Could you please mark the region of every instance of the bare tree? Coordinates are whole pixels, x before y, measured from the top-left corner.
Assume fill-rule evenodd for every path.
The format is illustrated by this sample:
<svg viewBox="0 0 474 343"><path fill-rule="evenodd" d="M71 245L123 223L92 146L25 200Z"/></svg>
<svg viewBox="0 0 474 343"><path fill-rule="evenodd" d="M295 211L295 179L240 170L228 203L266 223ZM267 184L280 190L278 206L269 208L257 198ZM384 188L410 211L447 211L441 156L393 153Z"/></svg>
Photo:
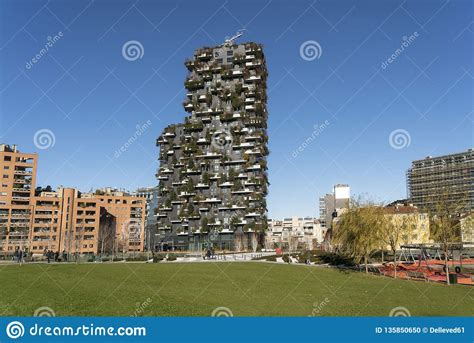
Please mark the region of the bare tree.
<svg viewBox="0 0 474 343"><path fill-rule="evenodd" d="M115 233L115 223L114 216L108 213L104 213L100 215L102 215L101 222L99 229L98 241L100 249L99 253L100 253L101 258L104 253L108 252L113 253L113 240Z"/></svg>
<svg viewBox="0 0 474 343"><path fill-rule="evenodd" d="M253 232L251 236L251 244L253 252L255 252L257 251L258 243L258 234L255 232Z"/></svg>
<svg viewBox="0 0 474 343"><path fill-rule="evenodd" d="M389 246L394 258L394 277L397 278L397 261L396 252L405 236L406 237L410 237L413 230L417 225L418 213L411 213L407 214L397 215L389 214L384 226L383 225L382 240L384 244Z"/></svg>
<svg viewBox="0 0 474 343"><path fill-rule="evenodd" d="M75 252L74 250L75 263L78 264L79 262L79 257L81 249L83 238L83 227L77 227L75 231L74 240L74 244Z"/></svg>
<svg viewBox="0 0 474 343"><path fill-rule="evenodd" d="M248 249L248 233L243 233L242 238L242 251L247 251Z"/></svg>
<svg viewBox="0 0 474 343"><path fill-rule="evenodd" d="M470 205L468 196L461 195L455 192L455 189L449 188L443 188L438 191L436 196L432 197L431 205L429 209L430 219L430 228L431 234L435 241L441 244L441 248L444 254L444 268L446 275L446 282L448 286L450 284L449 275L449 248L453 243L461 241L461 220L462 216L470 211Z"/></svg>
<svg viewBox="0 0 474 343"><path fill-rule="evenodd" d="M298 235L291 231L289 233L288 240L289 254L296 251L298 247L299 240L298 239Z"/></svg>

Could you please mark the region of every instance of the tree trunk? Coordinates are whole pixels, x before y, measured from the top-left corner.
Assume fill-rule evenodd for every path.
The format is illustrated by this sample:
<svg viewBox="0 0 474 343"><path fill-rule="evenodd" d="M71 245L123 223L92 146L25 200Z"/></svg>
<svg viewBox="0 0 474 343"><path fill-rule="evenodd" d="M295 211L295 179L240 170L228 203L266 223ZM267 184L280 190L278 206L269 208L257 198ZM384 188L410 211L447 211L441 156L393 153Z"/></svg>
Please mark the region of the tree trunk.
<svg viewBox="0 0 474 343"><path fill-rule="evenodd" d="M382 265L384 262L384 252L382 248L381 256L382 260Z"/></svg>
<svg viewBox="0 0 474 343"><path fill-rule="evenodd" d="M394 277L396 280L397 276L397 263L396 254L396 250L393 251L394 257Z"/></svg>
<svg viewBox="0 0 474 343"><path fill-rule="evenodd" d="M446 284L449 285L450 285L449 274L448 257L448 250L446 247L445 252L445 266L446 280Z"/></svg>
<svg viewBox="0 0 474 343"><path fill-rule="evenodd" d="M367 275L368 273L368 259L367 255L364 255L365 269Z"/></svg>

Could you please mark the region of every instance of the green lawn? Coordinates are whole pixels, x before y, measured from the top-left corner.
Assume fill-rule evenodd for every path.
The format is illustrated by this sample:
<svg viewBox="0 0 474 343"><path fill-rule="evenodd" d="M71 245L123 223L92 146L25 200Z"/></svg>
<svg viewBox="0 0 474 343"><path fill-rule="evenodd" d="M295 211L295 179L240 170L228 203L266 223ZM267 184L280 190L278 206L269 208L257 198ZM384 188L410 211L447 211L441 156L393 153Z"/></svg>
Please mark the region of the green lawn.
<svg viewBox="0 0 474 343"><path fill-rule="evenodd" d="M376 316L387 316L392 308L400 306L405 307L415 316L453 315L471 315L474 307L474 294L468 286L447 286L439 284L408 281L314 267L254 262L256 263L167 263L155 264L133 263L62 265L45 264L0 266L0 315L32 315L37 308L46 306L54 310L57 316L130 316L135 314L149 316L209 316L216 307L228 307L235 316L308 316L312 314L327 316Z"/></svg>

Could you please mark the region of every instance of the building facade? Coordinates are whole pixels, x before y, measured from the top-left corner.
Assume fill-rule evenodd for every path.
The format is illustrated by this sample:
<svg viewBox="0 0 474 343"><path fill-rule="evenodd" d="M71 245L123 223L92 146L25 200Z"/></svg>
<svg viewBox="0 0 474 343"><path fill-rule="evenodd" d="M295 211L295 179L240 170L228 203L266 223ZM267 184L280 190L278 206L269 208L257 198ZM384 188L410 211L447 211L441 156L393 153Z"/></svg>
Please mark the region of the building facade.
<svg viewBox="0 0 474 343"><path fill-rule="evenodd" d="M33 219L32 198L34 194L36 182L37 154L20 153L15 144L11 146L4 144L0 144L0 168L2 173L1 178L0 201L0 248L4 251L13 251L18 247L28 246L30 229Z"/></svg>
<svg viewBox="0 0 474 343"><path fill-rule="evenodd" d="M268 220L268 229L266 233L266 248L269 249L281 248L294 250L299 249L311 250L317 248L324 240L326 229L321 226L319 220L311 217L293 217L289 218L285 218L282 220Z"/></svg>
<svg viewBox="0 0 474 343"><path fill-rule="evenodd" d="M35 196L37 155L20 153L15 146L0 145L0 165L3 172L1 180L2 188L0 199L0 255L11 255L17 250L26 251L35 255L43 254L45 250L69 254L89 254L108 253L113 251L128 252L144 251L145 199L131 196L126 193L100 189L93 194L82 194L77 189L60 187L55 191L42 191Z"/></svg>
<svg viewBox="0 0 474 343"><path fill-rule="evenodd" d="M413 161L411 167L407 173L407 181L408 195L411 202L418 207L426 209L435 210L437 200L441 197L446 197L448 202L461 205L468 210L474 209L474 149L469 149L464 152L436 157L427 156L425 159Z"/></svg>
<svg viewBox="0 0 474 343"><path fill-rule="evenodd" d="M332 193L329 193L319 199L319 206L320 214L319 219L322 227L330 229L332 225L333 218L335 218L342 214L344 210L348 208L350 199L350 189L349 185L345 184L338 184L333 187Z"/></svg>
<svg viewBox="0 0 474 343"><path fill-rule="evenodd" d="M409 203L404 204L400 203L397 203L392 206L388 206L384 208L385 215L391 222L401 233L400 239L396 247L396 250L400 249L400 246L405 244L426 244L435 242L431 239L430 229L429 214L421 210L413 204ZM390 251L390 245L385 248Z"/></svg>
<svg viewBox="0 0 474 343"><path fill-rule="evenodd" d="M156 238L157 228L157 222L158 200L158 187L146 187L138 188L133 194L138 197L145 198L146 202L145 225L145 247L148 251L152 250L156 250L157 246L159 243Z"/></svg>
<svg viewBox="0 0 474 343"><path fill-rule="evenodd" d="M195 249L202 241L212 241L213 245L223 249L242 250L241 243L258 240L260 244L264 244L264 233L267 223L266 215L267 173L267 133L266 84L267 72L262 46L254 43L236 45L227 43L213 48L203 48L196 50L193 57L185 63L189 71L185 86L188 92L183 105L188 114L184 123L168 126L157 140L157 144L160 148L160 167L157 174L159 182L159 205L157 215L158 236L161 244L180 250Z"/></svg>

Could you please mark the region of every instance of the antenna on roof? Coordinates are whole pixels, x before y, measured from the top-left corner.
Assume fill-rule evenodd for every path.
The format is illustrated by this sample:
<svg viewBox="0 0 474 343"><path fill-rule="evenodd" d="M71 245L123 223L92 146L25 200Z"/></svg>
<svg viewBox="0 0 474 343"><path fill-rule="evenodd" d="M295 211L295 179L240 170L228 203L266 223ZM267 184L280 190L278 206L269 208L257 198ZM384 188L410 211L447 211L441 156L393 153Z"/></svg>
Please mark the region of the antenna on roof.
<svg viewBox="0 0 474 343"><path fill-rule="evenodd" d="M222 45L228 47L232 46L235 42L235 40L243 35L243 31L247 30L245 29L239 29L236 34L230 38L226 39Z"/></svg>

